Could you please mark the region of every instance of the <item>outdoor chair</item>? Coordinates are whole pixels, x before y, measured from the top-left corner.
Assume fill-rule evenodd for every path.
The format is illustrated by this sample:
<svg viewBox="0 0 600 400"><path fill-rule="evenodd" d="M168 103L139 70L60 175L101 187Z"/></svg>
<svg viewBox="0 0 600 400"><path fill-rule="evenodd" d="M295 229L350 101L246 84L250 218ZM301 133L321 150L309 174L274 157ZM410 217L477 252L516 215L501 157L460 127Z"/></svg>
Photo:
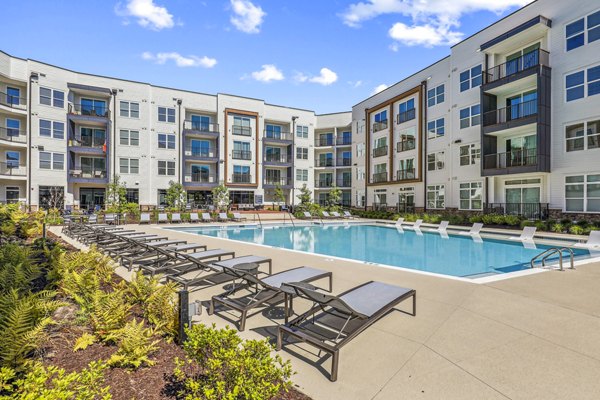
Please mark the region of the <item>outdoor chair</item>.
<svg viewBox="0 0 600 400"><path fill-rule="evenodd" d="M474 223L471 228L468 232L460 232L461 235L479 235L480 232L483 226L483 223Z"/></svg>

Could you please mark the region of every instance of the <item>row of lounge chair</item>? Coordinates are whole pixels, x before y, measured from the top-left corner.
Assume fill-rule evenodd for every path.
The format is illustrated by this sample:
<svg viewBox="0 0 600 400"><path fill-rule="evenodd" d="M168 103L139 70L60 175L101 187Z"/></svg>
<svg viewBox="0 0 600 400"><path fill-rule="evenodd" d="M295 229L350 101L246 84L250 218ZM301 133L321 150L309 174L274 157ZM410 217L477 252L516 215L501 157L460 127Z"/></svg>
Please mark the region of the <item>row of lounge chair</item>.
<svg viewBox="0 0 600 400"><path fill-rule="evenodd" d="M190 213L189 221L190 223L207 222L227 222L231 221L240 222L247 220L247 218L236 212L233 213L233 217L231 219L226 213L222 212L217 215L216 219L212 217L210 213L202 213L200 218L198 213L192 212L194 213ZM181 213L172 213L170 221L167 213L158 213L157 218L157 223L180 223L184 222L181 216ZM151 224L151 213L142 213L140 216L140 224Z"/></svg>
<svg viewBox="0 0 600 400"><path fill-rule="evenodd" d="M343 215L337 212L333 212L321 211L321 216L314 216L309 212L305 211L304 213L303 211L303 219L352 219L355 217L348 211L343 211Z"/></svg>
<svg viewBox="0 0 600 400"><path fill-rule="evenodd" d="M211 298L208 308L209 314L220 313L223 309L237 311L240 315L238 322L238 330L244 330L247 319L254 310L284 303L285 324L277 326L277 349L282 350L288 337L306 343L330 355L332 360L330 378L333 382L337 379L340 350L359 334L407 300L412 299L411 311L399 311L416 316L416 290L380 282L370 281L337 295L331 294L333 277L331 272L308 266L295 267L273 274L271 258L250 255L239 256L233 251L225 249L209 249L204 245L189 243L183 240L174 240L163 236L105 224L69 223L63 230L66 235L87 244L95 244L99 250L110 256L128 270L138 270L151 275L160 274L166 281L173 282L185 289L208 287L233 281L227 291ZM309 310L293 318L293 298L303 298L313 303ZM322 287L315 286L322 281L328 282Z"/></svg>

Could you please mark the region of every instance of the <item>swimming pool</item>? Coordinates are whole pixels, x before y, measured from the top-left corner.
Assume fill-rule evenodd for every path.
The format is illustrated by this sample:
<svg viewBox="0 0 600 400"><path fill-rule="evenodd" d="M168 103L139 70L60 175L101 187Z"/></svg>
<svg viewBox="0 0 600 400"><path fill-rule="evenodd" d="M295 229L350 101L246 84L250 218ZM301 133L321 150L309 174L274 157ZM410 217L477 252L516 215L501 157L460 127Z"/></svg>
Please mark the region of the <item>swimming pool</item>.
<svg viewBox="0 0 600 400"><path fill-rule="evenodd" d="M409 230L399 230L392 226L355 224L294 226L288 225L241 226L168 228L173 230L234 240L367 262L405 268L458 277L467 277L478 278L482 276L500 274L527 269L532 258L551 246L537 244L524 246L520 241L490 239L476 240L469 236L459 235L450 235L444 239L439 233L426 231L416 232ZM589 257L589 251L582 249L573 249L577 258Z"/></svg>

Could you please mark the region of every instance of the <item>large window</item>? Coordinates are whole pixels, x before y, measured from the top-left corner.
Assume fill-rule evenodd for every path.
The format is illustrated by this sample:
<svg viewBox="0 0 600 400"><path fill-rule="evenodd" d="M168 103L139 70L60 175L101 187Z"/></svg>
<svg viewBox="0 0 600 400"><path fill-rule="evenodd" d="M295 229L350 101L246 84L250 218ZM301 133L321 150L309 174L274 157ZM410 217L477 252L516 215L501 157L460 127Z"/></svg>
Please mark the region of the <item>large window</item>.
<svg viewBox="0 0 600 400"><path fill-rule="evenodd" d="M429 121L427 125L428 131L428 139L431 139L439 137L443 137L445 133L445 120L444 118L440 118L438 119L433 121Z"/></svg>
<svg viewBox="0 0 600 400"><path fill-rule="evenodd" d="M42 87L40 87L40 104L46 105L59 108L64 108L64 92L58 90Z"/></svg>
<svg viewBox="0 0 600 400"><path fill-rule="evenodd" d="M445 96L445 89L444 84L443 84L428 90L427 95L428 106L430 107L440 103L444 102Z"/></svg>
<svg viewBox="0 0 600 400"><path fill-rule="evenodd" d="M120 173L123 174L139 174L139 159L129 158L120 158L119 161L120 169Z"/></svg>
<svg viewBox="0 0 600 400"><path fill-rule="evenodd" d="M158 107L158 121L161 122L175 123L175 108L163 107Z"/></svg>
<svg viewBox="0 0 600 400"><path fill-rule="evenodd" d="M589 121L572 125L566 126L566 151L569 152L600 148L600 120L593 121Z"/></svg>
<svg viewBox="0 0 600 400"><path fill-rule="evenodd" d="M282 138L282 127L278 125L269 124L265 124L265 134L267 138L280 139Z"/></svg>
<svg viewBox="0 0 600 400"><path fill-rule="evenodd" d="M158 148L161 149L175 149L175 144L176 136L173 134L158 133Z"/></svg>
<svg viewBox="0 0 600 400"><path fill-rule="evenodd" d="M251 160L252 157L251 146L250 142L234 141L233 146L232 158L240 160Z"/></svg>
<svg viewBox="0 0 600 400"><path fill-rule="evenodd" d="M106 143L106 132L104 129L94 128L80 127L80 138L79 145L87 147L103 147Z"/></svg>
<svg viewBox="0 0 600 400"><path fill-rule="evenodd" d="M21 126L20 120L16 119L6 118L6 135L9 137L18 137L20 134L20 124Z"/></svg>
<svg viewBox="0 0 600 400"><path fill-rule="evenodd" d="M480 86L482 82L482 65L478 65L467 70L460 73L460 91L462 92L467 90L473 88Z"/></svg>
<svg viewBox="0 0 600 400"><path fill-rule="evenodd" d="M55 208L63 209L64 201L64 187L58 186L39 186L39 202L40 208L44 209Z"/></svg>
<svg viewBox="0 0 600 400"><path fill-rule="evenodd" d="M440 151L442 152L431 153L427 155L427 170L430 171L442 170L444 168L445 160L445 155L444 151Z"/></svg>
<svg viewBox="0 0 600 400"><path fill-rule="evenodd" d="M427 198L427 209L441 209L445 208L445 185L428 185L426 194Z"/></svg>
<svg viewBox="0 0 600 400"><path fill-rule="evenodd" d="M250 136L252 135L251 120L249 117L234 116L233 121L232 133L235 135Z"/></svg>
<svg viewBox="0 0 600 400"><path fill-rule="evenodd" d="M384 110L374 115L373 133L374 132L388 128L387 127L388 125L387 113L387 110Z"/></svg>
<svg viewBox="0 0 600 400"><path fill-rule="evenodd" d="M121 117L132 118L139 118L139 103L137 102L125 101L120 101L120 115Z"/></svg>
<svg viewBox="0 0 600 400"><path fill-rule="evenodd" d="M464 210L482 210L482 182L470 182L468 183L460 183L459 188L460 194L459 209Z"/></svg>
<svg viewBox="0 0 600 400"><path fill-rule="evenodd" d="M589 175L570 176L566 177L565 186L565 211L570 212L600 212L600 174L587 174Z"/></svg>
<svg viewBox="0 0 600 400"><path fill-rule="evenodd" d="M307 160L308 158L308 148L301 147L297 147L296 150L296 158L298 159L302 159Z"/></svg>
<svg viewBox="0 0 600 400"><path fill-rule="evenodd" d="M399 104L398 124L400 124L411 120L415 118L415 103L414 98Z"/></svg>
<svg viewBox="0 0 600 400"><path fill-rule="evenodd" d="M580 47L587 43L591 43L600 39L600 10L594 13L566 25L565 33L566 45L566 50L569 51Z"/></svg>
<svg viewBox="0 0 600 400"><path fill-rule="evenodd" d="M11 87L7 86L6 89L6 102L10 105L19 105L20 103L20 89L18 88Z"/></svg>
<svg viewBox="0 0 600 400"><path fill-rule="evenodd" d="M296 136L299 138L308 138L308 126L298 125L296 128Z"/></svg>
<svg viewBox="0 0 600 400"><path fill-rule="evenodd" d="M120 130L120 145L131 146L139 146L139 131L129 130Z"/></svg>
<svg viewBox="0 0 600 400"><path fill-rule="evenodd" d="M7 204L18 203L20 198L20 192L19 187L9 186L6 187L5 196L6 202Z"/></svg>
<svg viewBox="0 0 600 400"><path fill-rule="evenodd" d="M158 163L158 175L165 176L173 176L175 175L175 171L176 165L175 161L163 161L159 160Z"/></svg>
<svg viewBox="0 0 600 400"><path fill-rule="evenodd" d="M308 170L306 169L296 169L296 180L305 182L308 181Z"/></svg>
<svg viewBox="0 0 600 400"><path fill-rule="evenodd" d="M39 168L41 169L64 170L64 154L60 153L44 152L39 152Z"/></svg>
<svg viewBox="0 0 600 400"><path fill-rule="evenodd" d="M459 110L460 122L460 129L467 128L473 126L480 125L481 116L480 105L478 104Z"/></svg>
<svg viewBox="0 0 600 400"><path fill-rule="evenodd" d="M139 204L139 189L133 189L127 188L126 191L125 198L128 203L134 203Z"/></svg>
<svg viewBox="0 0 600 400"><path fill-rule="evenodd" d="M474 144L470 144L468 145L460 146L459 151L459 162L460 166L474 165L480 160L481 156L481 149Z"/></svg>
<svg viewBox="0 0 600 400"><path fill-rule="evenodd" d="M53 121L40 119L39 122L39 136L46 137L58 139L64 139L64 135L65 125L63 122Z"/></svg>
<svg viewBox="0 0 600 400"><path fill-rule="evenodd" d="M585 70L579 71L566 75L565 79L566 101L568 102L599 94L600 94L600 65L598 66L592 67Z"/></svg>
<svg viewBox="0 0 600 400"><path fill-rule="evenodd" d="M94 99L83 98L79 101L81 101L81 111L82 115L101 116L107 116L107 110L106 101Z"/></svg>
<svg viewBox="0 0 600 400"><path fill-rule="evenodd" d="M6 160L6 164L7 168L18 168L20 164L20 153L17 151L7 151L5 154Z"/></svg>

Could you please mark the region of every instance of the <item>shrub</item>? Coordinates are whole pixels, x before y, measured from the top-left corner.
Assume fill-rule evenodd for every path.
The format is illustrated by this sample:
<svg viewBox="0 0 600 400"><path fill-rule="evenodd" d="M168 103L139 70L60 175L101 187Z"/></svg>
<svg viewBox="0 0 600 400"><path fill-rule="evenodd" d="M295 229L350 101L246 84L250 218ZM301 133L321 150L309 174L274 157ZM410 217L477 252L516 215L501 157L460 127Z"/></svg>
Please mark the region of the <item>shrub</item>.
<svg viewBox="0 0 600 400"><path fill-rule="evenodd" d="M548 230L548 226L546 222L544 221L535 221L535 225L534 226L539 230L544 230L544 231Z"/></svg>
<svg viewBox="0 0 600 400"><path fill-rule="evenodd" d="M498 225L505 225L506 221L505 216L503 215L492 215L492 218L493 224Z"/></svg>
<svg viewBox="0 0 600 400"><path fill-rule="evenodd" d="M565 228L563 224L559 223L554 223L556 224L552 225L551 230L552 232L561 233L565 230Z"/></svg>
<svg viewBox="0 0 600 400"><path fill-rule="evenodd" d="M8 292L14 289L19 292L28 291L30 287L31 282L40 276L41 272L39 265L32 263L30 250L26 247L13 243L0 246L0 292Z"/></svg>
<svg viewBox="0 0 600 400"><path fill-rule="evenodd" d="M125 324L123 328L113 331L107 335L106 340L118 344L118 351L112 355L108 361L108 365L115 367L131 368L136 369L144 365L153 366L155 362L149 358L150 354L156 351L158 341L153 339L154 332L150 329L144 326L143 321L138 322L134 319Z"/></svg>
<svg viewBox="0 0 600 400"><path fill-rule="evenodd" d="M494 214L485 214L483 215L482 216L482 222L486 225L491 225L495 224L495 217L498 215Z"/></svg>
<svg viewBox="0 0 600 400"><path fill-rule="evenodd" d="M569 229L569 233L576 235L583 235L585 232L584 228L582 226L576 225L572 225Z"/></svg>
<svg viewBox="0 0 600 400"><path fill-rule="evenodd" d="M519 226L521 222L521 218L517 216L512 215L508 215L504 217L504 223L509 226Z"/></svg>
<svg viewBox="0 0 600 400"><path fill-rule="evenodd" d="M470 216L468 219L470 223L481 223L483 219L482 220L482 215L472 215L474 216Z"/></svg>
<svg viewBox="0 0 600 400"><path fill-rule="evenodd" d="M522 220L520 226L522 228L526 227L535 226L535 222L534 221L526 220Z"/></svg>
<svg viewBox="0 0 600 400"><path fill-rule="evenodd" d="M100 291L96 291L92 296L91 308L88 315L91 326L96 336L103 341L109 341L110 336L113 331L118 330L124 327L126 323L129 311L132 306L126 300L122 290L118 290L113 292L107 293Z"/></svg>
<svg viewBox="0 0 600 400"><path fill-rule="evenodd" d="M283 391L287 391L291 384L290 379L292 372L289 361L284 362L279 355L272 357L270 353L273 349L267 340L242 340L235 331L229 328L217 329L200 325L195 325L187 331L189 337L183 346L188 359L184 362L178 360L174 373L175 383L182 387L179 397L189 399L269 399Z"/></svg>

